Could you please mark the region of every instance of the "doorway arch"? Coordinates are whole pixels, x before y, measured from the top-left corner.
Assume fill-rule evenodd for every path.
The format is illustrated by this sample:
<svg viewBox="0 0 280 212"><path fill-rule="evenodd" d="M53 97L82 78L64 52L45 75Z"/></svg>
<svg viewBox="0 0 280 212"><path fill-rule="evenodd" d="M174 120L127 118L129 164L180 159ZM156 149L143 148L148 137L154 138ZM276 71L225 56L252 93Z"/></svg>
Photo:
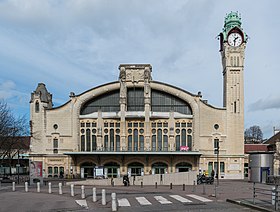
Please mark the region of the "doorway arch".
<svg viewBox="0 0 280 212"><path fill-rule="evenodd" d="M94 167L97 165L92 162L85 162L80 165L81 174L81 178L93 178L94 176Z"/></svg>
<svg viewBox="0 0 280 212"><path fill-rule="evenodd" d="M144 174L144 165L138 162L135 162L128 164L128 175L131 176L143 176Z"/></svg>
<svg viewBox="0 0 280 212"><path fill-rule="evenodd" d="M192 165L189 163L185 162L181 162L177 164L176 165L176 172L188 172L188 171L192 170Z"/></svg>

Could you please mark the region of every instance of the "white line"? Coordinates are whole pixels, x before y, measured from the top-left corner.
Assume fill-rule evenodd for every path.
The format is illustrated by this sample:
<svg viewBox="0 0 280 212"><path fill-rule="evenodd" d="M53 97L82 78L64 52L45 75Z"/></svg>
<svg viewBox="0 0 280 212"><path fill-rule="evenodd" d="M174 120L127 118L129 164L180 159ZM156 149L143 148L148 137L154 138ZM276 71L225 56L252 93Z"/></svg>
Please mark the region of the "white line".
<svg viewBox="0 0 280 212"><path fill-rule="evenodd" d="M136 199L139 203L141 205L152 205L152 203L148 201L145 197L136 197Z"/></svg>
<svg viewBox="0 0 280 212"><path fill-rule="evenodd" d="M88 206L86 200L75 200L76 203L82 207L88 209Z"/></svg>
<svg viewBox="0 0 280 212"><path fill-rule="evenodd" d="M171 204L173 203L169 201L165 198L161 196L154 196L154 198L162 204Z"/></svg>
<svg viewBox="0 0 280 212"><path fill-rule="evenodd" d="M204 202L212 202L212 200L199 196L195 195L190 194L192 195L186 195L188 196L201 201Z"/></svg>
<svg viewBox="0 0 280 212"><path fill-rule="evenodd" d="M126 198L121 198L123 199L118 199L118 206L123 207L127 207L131 206L129 202Z"/></svg>
<svg viewBox="0 0 280 212"><path fill-rule="evenodd" d="M169 196L183 203L187 203L188 201L188 203L192 202L192 201L185 198L181 196L177 195L171 195Z"/></svg>

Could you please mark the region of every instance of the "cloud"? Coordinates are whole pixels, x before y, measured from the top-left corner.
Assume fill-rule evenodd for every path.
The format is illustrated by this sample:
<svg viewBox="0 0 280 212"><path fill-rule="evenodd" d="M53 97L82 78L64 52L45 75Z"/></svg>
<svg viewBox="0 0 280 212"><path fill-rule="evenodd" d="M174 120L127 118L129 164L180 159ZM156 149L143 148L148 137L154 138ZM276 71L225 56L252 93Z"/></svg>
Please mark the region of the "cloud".
<svg viewBox="0 0 280 212"><path fill-rule="evenodd" d="M249 111L259 111L273 109L280 109L280 97L278 98L270 98L272 97L264 99L259 99L259 100L249 105Z"/></svg>

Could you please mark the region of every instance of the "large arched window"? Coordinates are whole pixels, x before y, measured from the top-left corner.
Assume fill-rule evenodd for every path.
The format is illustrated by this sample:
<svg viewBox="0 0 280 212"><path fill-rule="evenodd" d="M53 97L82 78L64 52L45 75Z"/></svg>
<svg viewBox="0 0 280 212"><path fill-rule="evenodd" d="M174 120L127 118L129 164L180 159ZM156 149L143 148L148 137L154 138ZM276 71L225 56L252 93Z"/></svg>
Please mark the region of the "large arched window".
<svg viewBox="0 0 280 212"><path fill-rule="evenodd" d="M80 113L82 115L90 114L91 113L96 112L99 110L103 111L104 112L116 112L120 111L119 101L119 97L120 95L119 90L115 90L97 97L96 98L89 101L82 106Z"/></svg>
<svg viewBox="0 0 280 212"><path fill-rule="evenodd" d="M152 90L151 104L152 110L152 111L157 112L167 112L172 111L177 112L188 115L192 115L192 111L190 105L181 99L168 93L156 90Z"/></svg>

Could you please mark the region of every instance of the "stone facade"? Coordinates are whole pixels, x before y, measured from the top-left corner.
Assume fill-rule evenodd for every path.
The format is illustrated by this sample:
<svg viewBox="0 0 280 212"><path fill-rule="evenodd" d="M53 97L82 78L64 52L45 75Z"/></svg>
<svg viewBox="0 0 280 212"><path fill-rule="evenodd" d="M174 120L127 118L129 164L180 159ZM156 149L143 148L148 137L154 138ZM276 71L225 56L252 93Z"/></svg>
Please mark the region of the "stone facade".
<svg viewBox="0 0 280 212"><path fill-rule="evenodd" d="M243 179L244 153L243 137L244 123L244 87L243 82L245 38L240 46L233 47L228 44L226 37L222 37L221 49L224 83L224 108L219 108L208 104L202 97L200 93L196 95L171 85L152 80L152 66L148 64L123 64L119 66L120 73L118 81L113 82L96 87L78 95L71 93L69 101L58 107L52 108L52 96L47 90L44 84L40 83L37 88L32 94L30 103L31 125L32 136L31 141L31 160L43 162L44 175L51 177L57 176L61 171L68 176L93 177L94 166L103 166L106 177L118 177L127 173L131 175L140 175L172 173L192 170L198 172L201 167L206 173L216 168L217 156L214 152L215 145L219 144L219 177L229 179Z"/></svg>

